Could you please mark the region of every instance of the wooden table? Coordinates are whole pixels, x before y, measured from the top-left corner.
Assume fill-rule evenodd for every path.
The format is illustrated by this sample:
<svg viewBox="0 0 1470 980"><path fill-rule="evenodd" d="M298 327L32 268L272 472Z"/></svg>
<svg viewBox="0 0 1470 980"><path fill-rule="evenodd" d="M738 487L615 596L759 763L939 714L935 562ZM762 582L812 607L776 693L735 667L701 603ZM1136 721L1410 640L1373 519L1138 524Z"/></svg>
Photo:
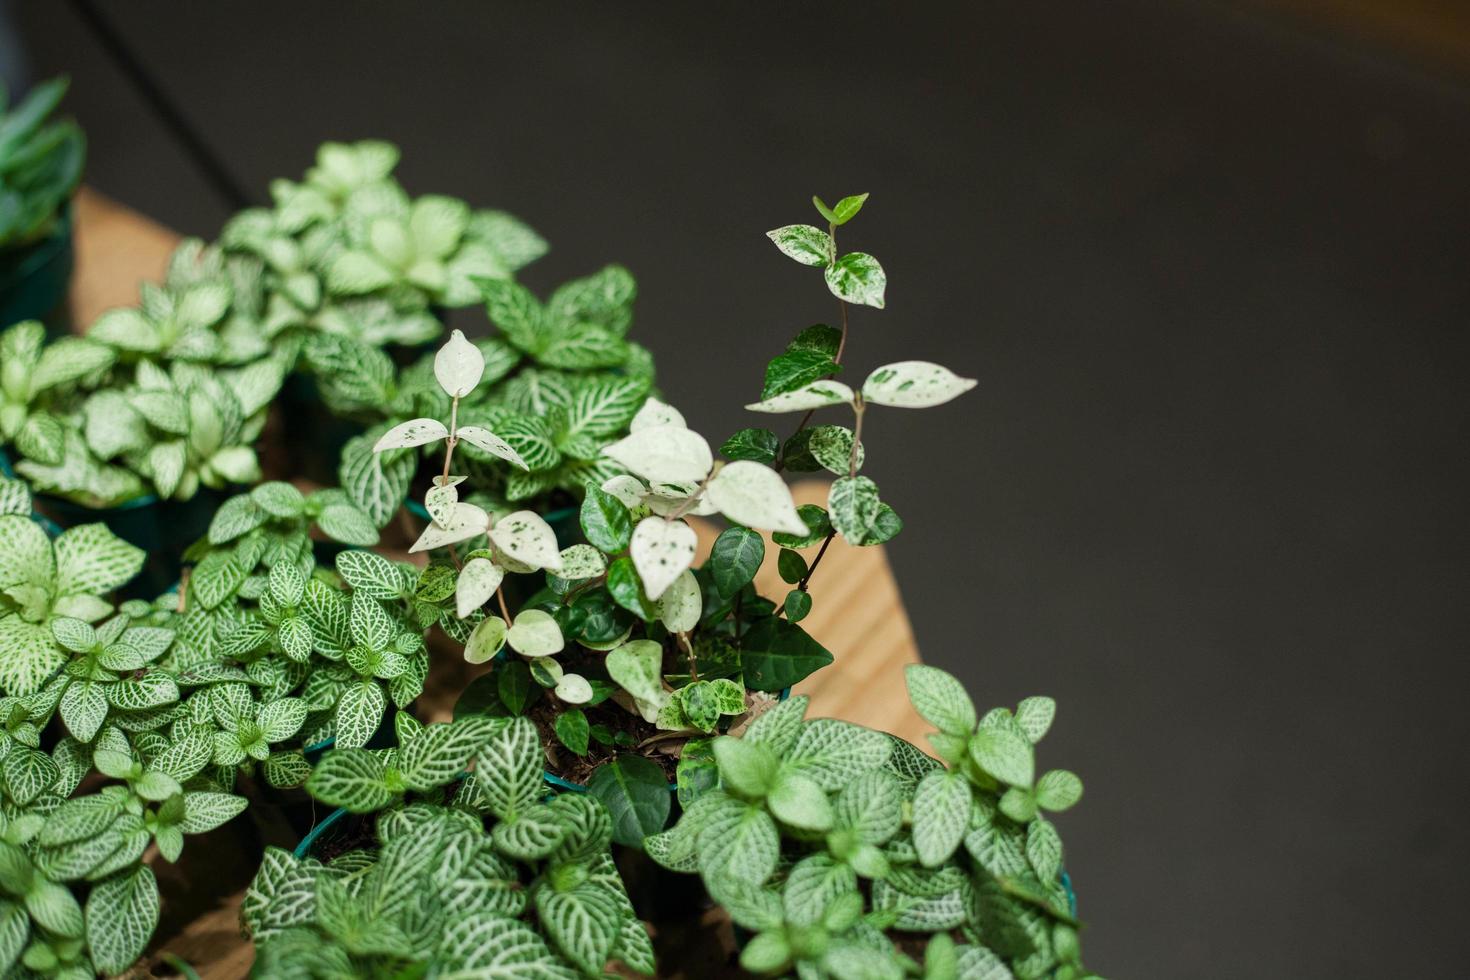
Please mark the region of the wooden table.
<svg viewBox="0 0 1470 980"><path fill-rule="evenodd" d="M882 548L852 548L836 540L812 580L813 609L802 625L836 656L835 662L795 688L813 699L809 716L838 717L888 731L920 744L927 727L907 703L901 668L919 657L901 596ZM161 279L179 235L93 190L83 189L76 198L76 272L69 299L74 328L82 330L107 308L137 303L140 281ZM254 845L258 834L246 815L207 836L191 839L178 874L159 868L165 915L152 965L167 952L185 959L204 977L233 980L247 973L253 953L237 929L239 890L222 895L178 897L169 886L184 887L191 875L218 866L211 852L223 849L234 858L248 842L228 839L232 833ZM755 581L763 593L779 600L789 588L776 571L776 548L768 544L767 559ZM825 503L827 485L809 480L792 488L798 503ZM706 555L719 529L709 522L693 520L700 537L700 560ZM169 928L171 901L176 913L192 904L186 923ZM447 715L449 702L428 707L430 715Z"/></svg>

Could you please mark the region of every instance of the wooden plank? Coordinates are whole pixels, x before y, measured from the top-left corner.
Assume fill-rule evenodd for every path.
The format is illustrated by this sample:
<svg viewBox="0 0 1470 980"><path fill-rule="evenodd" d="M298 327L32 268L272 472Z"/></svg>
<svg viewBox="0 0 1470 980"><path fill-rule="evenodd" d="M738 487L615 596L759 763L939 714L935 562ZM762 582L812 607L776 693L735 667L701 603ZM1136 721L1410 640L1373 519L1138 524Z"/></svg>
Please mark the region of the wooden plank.
<svg viewBox="0 0 1470 980"><path fill-rule="evenodd" d="M105 309L138 304L140 284L145 281L157 281L163 278L170 255L181 237L161 225L89 188L83 186L74 197L75 236L75 270L69 294L69 310L74 331L83 332Z"/></svg>

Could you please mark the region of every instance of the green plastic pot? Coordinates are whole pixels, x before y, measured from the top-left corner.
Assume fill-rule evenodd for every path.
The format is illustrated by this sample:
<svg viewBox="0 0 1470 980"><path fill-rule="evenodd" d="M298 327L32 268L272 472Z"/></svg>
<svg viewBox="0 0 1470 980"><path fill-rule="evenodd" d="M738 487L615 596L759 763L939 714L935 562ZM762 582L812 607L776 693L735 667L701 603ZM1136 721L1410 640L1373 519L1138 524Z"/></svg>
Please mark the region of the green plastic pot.
<svg viewBox="0 0 1470 980"><path fill-rule="evenodd" d="M69 201L62 209L50 234L41 240L16 248L0 250L0 329L23 320L42 320L53 335L65 333L62 314L74 265L72 208Z"/></svg>

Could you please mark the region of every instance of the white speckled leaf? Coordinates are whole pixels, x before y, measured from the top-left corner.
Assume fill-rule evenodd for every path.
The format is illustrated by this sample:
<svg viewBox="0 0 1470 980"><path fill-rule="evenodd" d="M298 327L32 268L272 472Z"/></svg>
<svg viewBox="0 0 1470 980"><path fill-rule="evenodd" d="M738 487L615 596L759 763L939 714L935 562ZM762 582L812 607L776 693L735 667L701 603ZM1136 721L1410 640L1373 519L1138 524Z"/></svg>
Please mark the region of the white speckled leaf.
<svg viewBox="0 0 1470 980"><path fill-rule="evenodd" d="M486 532L489 524L489 515L481 508L473 504L460 503L456 507L449 526L444 527L431 523L423 532L415 543L409 550L413 553L441 547L460 542Z"/></svg>
<svg viewBox="0 0 1470 980"><path fill-rule="evenodd" d="M697 543L695 532L682 521L671 521L658 517L649 517L640 522L633 532L630 549L632 559L650 599L657 600L692 563Z"/></svg>
<svg viewBox="0 0 1470 980"><path fill-rule="evenodd" d="M709 501L730 520L751 528L797 534L805 533L807 527L798 514L789 489L778 473L769 467L755 461L736 461L725 465L710 482L706 491Z"/></svg>
<svg viewBox="0 0 1470 980"><path fill-rule="evenodd" d="M491 431L480 426L469 425L460 427L457 431L457 437L484 451L509 462L528 472L529 466L518 452L506 441Z"/></svg>
<svg viewBox="0 0 1470 980"><path fill-rule="evenodd" d="M452 397L468 395L477 386L484 372L484 357L478 348L468 342L461 331L454 329L449 339L436 354L434 362L435 376L443 390Z"/></svg>
<svg viewBox="0 0 1470 980"><path fill-rule="evenodd" d="M810 410L836 404L850 403L855 395L850 387L840 382L829 380L820 380L772 397L763 401L746 405L747 410L771 414Z"/></svg>
<svg viewBox="0 0 1470 980"><path fill-rule="evenodd" d="M703 437L687 429L674 426L660 426L641 429L604 449L604 454L622 465L631 472L651 482L662 483L697 483L703 480L714 461L709 445Z"/></svg>
<svg viewBox="0 0 1470 980"><path fill-rule="evenodd" d="M554 531L547 522L533 511L522 510L497 519L490 533L491 539L499 549L511 558L533 568L556 571L561 568L561 557Z"/></svg>
<svg viewBox="0 0 1470 980"><path fill-rule="evenodd" d="M891 363L878 368L869 375L861 389L865 402L892 407L921 408L942 404L970 390L977 384L976 380L959 377L945 367L931 362L915 360Z"/></svg>
<svg viewBox="0 0 1470 980"><path fill-rule="evenodd" d="M373 446L373 452L382 452L389 449L415 447L431 443L445 438L449 435L447 427L437 420L425 418L417 418L400 423L387 431Z"/></svg>

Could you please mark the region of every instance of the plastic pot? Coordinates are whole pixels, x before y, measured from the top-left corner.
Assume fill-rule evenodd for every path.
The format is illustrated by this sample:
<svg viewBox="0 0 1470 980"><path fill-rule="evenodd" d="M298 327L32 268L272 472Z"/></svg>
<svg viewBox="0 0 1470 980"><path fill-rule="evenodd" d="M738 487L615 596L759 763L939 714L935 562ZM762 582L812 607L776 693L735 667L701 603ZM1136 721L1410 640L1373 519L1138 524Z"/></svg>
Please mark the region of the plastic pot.
<svg viewBox="0 0 1470 980"><path fill-rule="evenodd" d="M42 320L53 335L64 333L63 313L74 262L72 207L68 201L59 214L53 230L47 237L20 247L0 251L0 328L25 320Z"/></svg>
<svg viewBox="0 0 1470 980"><path fill-rule="evenodd" d="M365 425L334 415L323 402L315 376L301 371L294 371L287 377L274 403L280 412L282 427L281 439L298 465L300 474L322 485L333 486L338 483L337 468L343 447L351 439L364 431Z"/></svg>
<svg viewBox="0 0 1470 980"><path fill-rule="evenodd" d="M147 556L141 573L119 590L124 597L152 599L180 580L183 552L207 532L216 510L237 491L201 487L188 501L162 500L149 494L110 508L92 508L64 499L40 495L35 498L35 509L63 529L83 524L101 522L120 538L144 550Z"/></svg>

